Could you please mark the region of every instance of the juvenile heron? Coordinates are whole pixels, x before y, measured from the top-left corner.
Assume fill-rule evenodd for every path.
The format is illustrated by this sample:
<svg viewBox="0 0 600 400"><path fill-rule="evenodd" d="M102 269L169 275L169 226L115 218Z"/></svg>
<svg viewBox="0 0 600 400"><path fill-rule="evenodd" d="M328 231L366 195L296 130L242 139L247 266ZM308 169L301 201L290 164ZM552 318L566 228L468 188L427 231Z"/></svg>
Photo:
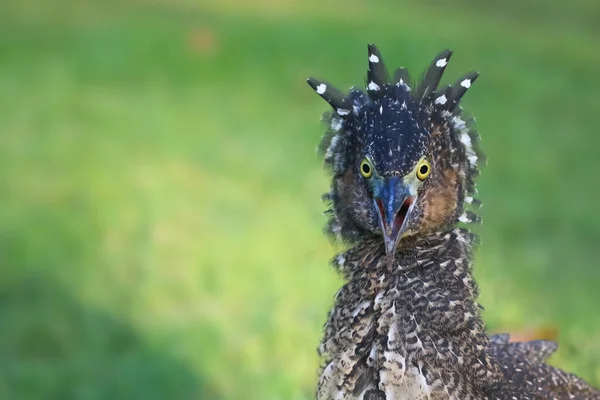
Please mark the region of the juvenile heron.
<svg viewBox="0 0 600 400"><path fill-rule="evenodd" d="M347 282L336 294L334 307L330 312L319 350L323 362L317 387L317 399L461 399L600 399L600 393L579 378L545 363L546 358L556 350L556 344L547 340L510 344L508 335L487 336L477 300L478 289L472 275L472 251L477 236L456 224L477 222L475 179L483 159L474 125L458 103L479 75L475 72L466 74L450 86L437 88L452 53L448 49L436 57L416 85L405 68L397 69L390 80L381 55L375 45L369 45L366 91L353 88L346 94L323 81L311 78L307 82L334 110L325 117L328 127L320 147L332 175L331 189L324 199L330 204L328 230L332 235L350 245L350 249L338 255L333 262Z"/></svg>

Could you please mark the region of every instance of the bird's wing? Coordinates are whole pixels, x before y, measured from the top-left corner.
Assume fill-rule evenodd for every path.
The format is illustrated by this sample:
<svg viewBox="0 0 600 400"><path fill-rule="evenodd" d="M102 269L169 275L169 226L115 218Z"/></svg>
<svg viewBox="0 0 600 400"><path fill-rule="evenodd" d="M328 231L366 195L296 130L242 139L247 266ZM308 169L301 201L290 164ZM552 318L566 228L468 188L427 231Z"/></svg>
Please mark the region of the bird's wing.
<svg viewBox="0 0 600 400"><path fill-rule="evenodd" d="M600 392L592 387L579 377L546 364L548 357L557 350L557 346L555 342L543 340L509 343L509 335L497 335L490 338L490 352L498 361L501 366L504 377L503 382L493 389L490 398L499 400L508 399L565 399L600 400Z"/></svg>

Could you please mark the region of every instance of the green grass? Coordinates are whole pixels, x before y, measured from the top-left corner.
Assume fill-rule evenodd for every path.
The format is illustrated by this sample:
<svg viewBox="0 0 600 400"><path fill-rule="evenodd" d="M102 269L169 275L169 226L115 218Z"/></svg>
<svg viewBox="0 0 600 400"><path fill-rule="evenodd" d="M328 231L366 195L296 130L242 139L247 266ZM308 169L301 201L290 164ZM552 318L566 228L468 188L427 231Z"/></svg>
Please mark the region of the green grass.
<svg viewBox="0 0 600 400"><path fill-rule="evenodd" d="M449 46L455 50L447 79L476 67L482 75L464 101L477 118L489 162L480 180L484 225L479 229L483 242L476 266L489 329L513 331L550 325L558 329L561 348L552 361L600 385L599 250L600 229L597 112L600 106L598 5L593 0L572 2L569 7L559 1L504 2L496 7L463 0L451 4L344 1L268 1L82 2L33 3L14 0L0 7L0 398L21 399L303 399L312 397L318 360L315 351L333 294L342 282L326 264L335 250L320 233L324 222L319 197L328 184L314 151L322 131L318 118L327 107L303 82L308 75L321 76L343 87L361 83L365 72L367 42L377 42L390 65L404 65L419 73L436 53Z"/></svg>

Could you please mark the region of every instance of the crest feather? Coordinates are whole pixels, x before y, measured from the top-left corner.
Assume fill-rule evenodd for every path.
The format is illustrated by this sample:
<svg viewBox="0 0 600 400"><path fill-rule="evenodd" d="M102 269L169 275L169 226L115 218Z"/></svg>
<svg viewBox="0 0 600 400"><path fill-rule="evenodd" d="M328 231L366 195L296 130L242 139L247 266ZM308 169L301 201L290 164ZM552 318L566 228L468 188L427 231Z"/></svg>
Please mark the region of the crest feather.
<svg viewBox="0 0 600 400"><path fill-rule="evenodd" d="M388 73L384 62L380 52L376 46L372 44L368 44L368 55L369 65L367 75L367 89L371 95L381 91L385 84L389 83Z"/></svg>
<svg viewBox="0 0 600 400"><path fill-rule="evenodd" d="M452 51L448 49L442 52L436 56L426 71L422 80L417 89L414 97L417 101L421 100L422 101L427 99L428 95L436 91L449 60L452 55Z"/></svg>
<svg viewBox="0 0 600 400"><path fill-rule="evenodd" d="M346 95L338 89L324 81L313 78L308 78L307 82L313 89L318 94L326 101L327 101L334 110L340 115L347 115L350 111L351 107L345 99Z"/></svg>
<svg viewBox="0 0 600 400"><path fill-rule="evenodd" d="M410 74L407 68L401 67L395 70L393 83L397 85L397 86L401 86L403 85L410 90L411 78Z"/></svg>
<svg viewBox="0 0 600 400"><path fill-rule="evenodd" d="M449 111L453 111L460 101L463 96L480 74L477 72L471 72L458 79L452 86L452 90L450 94L450 100L451 108L449 108Z"/></svg>

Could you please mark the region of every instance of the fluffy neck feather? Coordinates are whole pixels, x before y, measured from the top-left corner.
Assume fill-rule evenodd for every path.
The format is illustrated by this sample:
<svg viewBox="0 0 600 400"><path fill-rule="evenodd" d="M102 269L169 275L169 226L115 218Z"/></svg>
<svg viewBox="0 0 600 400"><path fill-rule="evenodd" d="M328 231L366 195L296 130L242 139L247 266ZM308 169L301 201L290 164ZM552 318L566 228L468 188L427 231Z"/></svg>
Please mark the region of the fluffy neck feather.
<svg viewBox="0 0 600 400"><path fill-rule="evenodd" d="M455 398L481 398L484 390L500 380L499 368L495 361L489 358L486 351L489 344L476 302L477 290L471 271L471 250L474 236L465 230L455 229L438 233L400 247L393 261L386 258L381 239L367 240L335 258L334 263L348 281L337 294L319 351L324 362L317 390L318 398L387 398L427 398L426 394L436 399Z"/></svg>

